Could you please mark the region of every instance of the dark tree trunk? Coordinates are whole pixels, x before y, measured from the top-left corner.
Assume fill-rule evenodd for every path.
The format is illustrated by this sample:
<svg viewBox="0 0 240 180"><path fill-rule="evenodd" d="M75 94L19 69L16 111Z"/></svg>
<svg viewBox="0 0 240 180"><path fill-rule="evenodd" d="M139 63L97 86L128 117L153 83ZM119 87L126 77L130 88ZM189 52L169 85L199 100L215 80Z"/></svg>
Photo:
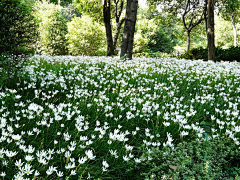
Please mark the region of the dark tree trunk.
<svg viewBox="0 0 240 180"><path fill-rule="evenodd" d="M208 25L207 26L208 23L208 17L207 13L208 9L207 10L208 0L204 0L204 14L205 28L207 33Z"/></svg>
<svg viewBox="0 0 240 180"><path fill-rule="evenodd" d="M214 60L212 61L216 62L215 59L215 48L214 31L214 0L208 0L208 27L207 31L208 45L208 60Z"/></svg>
<svg viewBox="0 0 240 180"><path fill-rule="evenodd" d="M124 4L124 0L121 1L120 4L120 8L118 12L118 6L119 0L114 0L115 7L114 12L116 23L116 28L114 36L113 43L114 50L116 50L117 41L120 33L121 28L125 20L124 18L120 20L120 19L123 9Z"/></svg>
<svg viewBox="0 0 240 180"><path fill-rule="evenodd" d="M237 31L235 22L234 15L232 15L231 19L232 17L232 23L234 35L234 46L237 47Z"/></svg>
<svg viewBox="0 0 240 180"><path fill-rule="evenodd" d="M131 59L132 59L133 45L134 35L136 22L137 16L138 0L127 0L126 15L125 20L125 24L122 39L121 49L120 58L125 56L126 54L126 58Z"/></svg>
<svg viewBox="0 0 240 180"><path fill-rule="evenodd" d="M203 11L199 19L195 22L194 21L196 18L197 20L197 14L196 12L192 12L194 13L192 14L190 22L189 22L187 26L186 20L186 16L192 11L191 2L192 1L188 0L186 5L184 9L184 14L183 12L182 18L183 24L187 34L187 50L190 50L190 39L191 41L190 36L191 30L198 25L204 20L205 11L203 9Z"/></svg>
<svg viewBox="0 0 240 180"><path fill-rule="evenodd" d="M187 51L190 50L190 45L191 39L190 35L191 31L187 30L186 33L187 31Z"/></svg>
<svg viewBox="0 0 240 180"><path fill-rule="evenodd" d="M122 25L123 24L125 19L121 19L119 23L118 21L116 28L114 36L113 43L114 51L116 48L118 37L119 36Z"/></svg>
<svg viewBox="0 0 240 180"><path fill-rule="evenodd" d="M114 54L114 50L112 34L111 23L111 15L110 4L110 0L104 0L103 8L104 22L106 31L107 45L107 56L115 55Z"/></svg>

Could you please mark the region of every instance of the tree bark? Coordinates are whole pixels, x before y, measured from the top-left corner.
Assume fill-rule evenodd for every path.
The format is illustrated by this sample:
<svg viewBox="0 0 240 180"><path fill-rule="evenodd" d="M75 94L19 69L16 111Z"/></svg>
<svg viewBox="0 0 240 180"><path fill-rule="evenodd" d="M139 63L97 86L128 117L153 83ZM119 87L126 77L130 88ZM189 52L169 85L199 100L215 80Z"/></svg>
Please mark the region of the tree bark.
<svg viewBox="0 0 240 180"><path fill-rule="evenodd" d="M186 33L187 31L187 51L190 50L190 45L191 39L190 35L191 31L187 30Z"/></svg>
<svg viewBox="0 0 240 180"><path fill-rule="evenodd" d="M125 18L124 18L120 20L121 15L123 10L124 2L123 0L120 3L120 8L118 12L118 6L119 0L114 0L115 7L114 12L116 23L116 28L114 36L113 43L114 50L116 50L117 41L120 33L121 28L125 20Z"/></svg>
<svg viewBox="0 0 240 180"><path fill-rule="evenodd" d="M204 20L204 17L206 13L205 14L205 10L204 9L199 19L195 22L194 23L194 19L197 19L197 13L195 12L192 14L191 19L188 25L187 26L186 19L187 14L188 14L192 11L191 2L192 1L188 0L186 3L186 5L184 9L184 13L182 15L182 19L184 27L187 33L187 50L190 50L190 39L191 41L190 36L191 30L198 25Z"/></svg>
<svg viewBox="0 0 240 180"><path fill-rule="evenodd" d="M107 56L115 55L114 54L114 50L112 34L111 23L111 13L110 4L110 0L104 0L103 8L104 22L106 31L107 45Z"/></svg>
<svg viewBox="0 0 240 180"><path fill-rule="evenodd" d="M120 58L124 57L126 54L126 58L131 59L132 59L133 45L135 28L137 16L138 0L127 0L127 3L125 21L124 32L123 32L121 48Z"/></svg>
<svg viewBox="0 0 240 180"><path fill-rule="evenodd" d="M208 11L207 7L208 3L208 0L204 0L204 14L205 28L205 29L207 33L208 25L208 17L207 13Z"/></svg>
<svg viewBox="0 0 240 180"><path fill-rule="evenodd" d="M208 45L208 60L214 60L212 61L216 62L215 59L215 47L214 30L214 0L208 0L208 27L207 31Z"/></svg>
<svg viewBox="0 0 240 180"><path fill-rule="evenodd" d="M122 25L123 24L125 19L121 19L120 22L117 23L115 32L113 42L114 51L116 48L118 37L119 36Z"/></svg>
<svg viewBox="0 0 240 180"><path fill-rule="evenodd" d="M232 23L234 35L234 47L237 47L237 31L235 22L234 15L231 16L232 20Z"/></svg>

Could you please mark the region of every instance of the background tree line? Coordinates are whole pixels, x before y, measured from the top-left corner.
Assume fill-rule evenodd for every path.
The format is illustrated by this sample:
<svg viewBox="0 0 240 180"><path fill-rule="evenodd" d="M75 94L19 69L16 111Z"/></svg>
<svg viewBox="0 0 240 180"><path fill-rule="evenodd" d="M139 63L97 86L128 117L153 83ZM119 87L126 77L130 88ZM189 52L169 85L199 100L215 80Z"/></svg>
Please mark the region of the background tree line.
<svg viewBox="0 0 240 180"><path fill-rule="evenodd" d="M3 0L0 5L1 11L6 13L1 13L1 54L8 52L20 54L22 51L26 52L55 55L94 55L99 56L110 55L116 55L121 46L126 17L127 0L74 0L44 0L40 1L26 0L11 0L12 2ZM207 40L206 36L208 15L207 10L207 0L179 0L175 1L165 0L148 0L146 9L137 8L137 20L134 33L129 41L134 41L133 48L133 52L134 56L142 56L149 57L159 56L163 57L177 52L181 53L192 48L207 47ZM237 42L239 23L239 0L222 0L215 2L215 43L217 47L227 48L233 46L237 46ZM31 21L24 18L15 19L6 17L8 15L18 17L29 17ZM24 12L22 16L18 16L20 12ZM11 34L4 34L7 32L11 32ZM8 18L11 22L6 21ZM125 51L122 55L127 53Z"/></svg>

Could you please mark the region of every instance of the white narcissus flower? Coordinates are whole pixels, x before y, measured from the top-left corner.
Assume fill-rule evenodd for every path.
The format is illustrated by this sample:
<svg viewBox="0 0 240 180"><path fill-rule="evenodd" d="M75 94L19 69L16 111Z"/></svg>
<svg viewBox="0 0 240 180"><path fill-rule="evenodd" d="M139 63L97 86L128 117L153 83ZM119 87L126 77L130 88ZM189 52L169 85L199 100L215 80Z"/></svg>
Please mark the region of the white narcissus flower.
<svg viewBox="0 0 240 180"><path fill-rule="evenodd" d="M85 157L81 157L83 158L79 158L78 161L80 164L84 164L87 160L87 158Z"/></svg>
<svg viewBox="0 0 240 180"><path fill-rule="evenodd" d="M19 161L16 161L15 164L17 167L20 167L24 164L20 161L22 160L20 158Z"/></svg>
<svg viewBox="0 0 240 180"><path fill-rule="evenodd" d="M26 155L25 158L26 161L31 161L35 158L31 155Z"/></svg>
<svg viewBox="0 0 240 180"><path fill-rule="evenodd" d="M96 156L93 156L93 151L91 150L86 150L85 153L88 157L89 159L94 160Z"/></svg>
<svg viewBox="0 0 240 180"><path fill-rule="evenodd" d="M109 163L108 165L107 161L103 160L103 162L102 163L105 168L108 168L109 167Z"/></svg>

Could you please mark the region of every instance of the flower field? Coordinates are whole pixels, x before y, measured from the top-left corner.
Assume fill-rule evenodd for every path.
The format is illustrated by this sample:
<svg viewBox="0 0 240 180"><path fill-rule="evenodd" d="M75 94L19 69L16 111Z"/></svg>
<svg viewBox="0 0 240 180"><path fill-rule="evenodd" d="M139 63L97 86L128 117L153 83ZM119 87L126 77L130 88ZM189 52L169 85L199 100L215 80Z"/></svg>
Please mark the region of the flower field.
<svg viewBox="0 0 240 180"><path fill-rule="evenodd" d="M0 88L0 177L4 179L99 179L157 179L157 174L162 179L169 173L181 175L181 165L168 159L179 143L196 141L203 144L223 137L226 141L224 146L233 148L225 155L227 163L223 163L222 170L231 161L238 169L240 137L240 65L236 63L218 63L198 61L180 60L172 58L158 59L151 59L137 58L131 61L122 62L119 58L93 57L53 56L35 55L29 59L28 65L24 67L18 78L13 79L12 83ZM209 159L210 153L198 154L202 157L203 171L201 175L220 177L224 177L213 170L213 166L216 159ZM183 177L193 177L190 172ZM154 169L161 165L161 172ZM155 159L157 154L160 159Z"/></svg>

